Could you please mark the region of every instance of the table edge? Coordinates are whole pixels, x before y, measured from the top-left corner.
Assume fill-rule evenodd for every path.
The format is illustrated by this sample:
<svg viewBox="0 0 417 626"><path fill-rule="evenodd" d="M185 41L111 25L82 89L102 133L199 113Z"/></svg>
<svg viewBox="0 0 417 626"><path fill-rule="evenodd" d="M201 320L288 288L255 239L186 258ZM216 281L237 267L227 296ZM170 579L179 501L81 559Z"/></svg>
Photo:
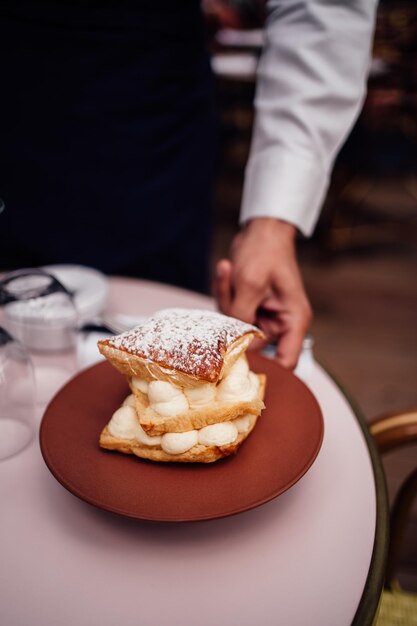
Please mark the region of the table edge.
<svg viewBox="0 0 417 626"><path fill-rule="evenodd" d="M327 365L323 364L321 360L316 360L317 363L331 379L347 400L360 427L368 449L372 466L375 486L376 506L376 519L374 543L369 569L364 589L352 622L352 626L371 626L375 624L383 588L389 541L389 507L388 494L385 474L380 456L363 414L361 410L351 394Z"/></svg>

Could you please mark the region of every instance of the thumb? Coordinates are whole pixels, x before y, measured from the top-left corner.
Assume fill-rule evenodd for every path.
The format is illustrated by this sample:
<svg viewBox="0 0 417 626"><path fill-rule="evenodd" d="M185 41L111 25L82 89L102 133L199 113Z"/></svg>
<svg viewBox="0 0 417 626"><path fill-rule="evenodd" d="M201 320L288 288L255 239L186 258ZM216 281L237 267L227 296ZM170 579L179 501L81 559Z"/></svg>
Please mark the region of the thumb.
<svg viewBox="0 0 417 626"><path fill-rule="evenodd" d="M216 270L216 276L214 286L214 291L218 306L221 312L229 314L232 301L232 265L230 260L226 259L222 259L217 263Z"/></svg>

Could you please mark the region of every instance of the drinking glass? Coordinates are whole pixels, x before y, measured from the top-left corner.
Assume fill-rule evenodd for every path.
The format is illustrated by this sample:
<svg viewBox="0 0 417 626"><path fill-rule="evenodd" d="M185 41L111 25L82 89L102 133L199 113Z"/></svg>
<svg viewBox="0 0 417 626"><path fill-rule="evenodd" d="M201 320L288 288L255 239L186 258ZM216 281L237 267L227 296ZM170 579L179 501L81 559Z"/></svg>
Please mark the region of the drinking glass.
<svg viewBox="0 0 417 626"><path fill-rule="evenodd" d="M38 268L19 270L9 273L0 280L0 303L3 315L3 325L9 333L20 341L29 352L34 365L38 404L46 404L53 395L76 371L76 338L78 326L78 316L72 295L54 276L43 270Z"/></svg>
<svg viewBox="0 0 417 626"><path fill-rule="evenodd" d="M31 361L24 347L9 334L4 328L0 327L0 461L13 456L25 448L32 439L34 432L35 410L35 399L36 389L33 369Z"/></svg>

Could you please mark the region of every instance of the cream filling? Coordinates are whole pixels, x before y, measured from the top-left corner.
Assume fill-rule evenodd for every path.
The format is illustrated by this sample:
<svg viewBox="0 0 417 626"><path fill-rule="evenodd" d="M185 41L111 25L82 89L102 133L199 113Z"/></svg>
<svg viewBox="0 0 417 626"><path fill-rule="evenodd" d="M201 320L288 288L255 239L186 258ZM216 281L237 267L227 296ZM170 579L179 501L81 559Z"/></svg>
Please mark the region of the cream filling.
<svg viewBox="0 0 417 626"><path fill-rule="evenodd" d="M145 445L156 446L161 444L161 436L150 437L143 429L139 423L135 409L132 405L125 404L115 411L107 427L109 432L113 437L130 440L135 440ZM124 401L128 400L129 397Z"/></svg>
<svg viewBox="0 0 417 626"><path fill-rule="evenodd" d="M161 381L157 380L149 383L148 388L148 395L150 406L152 409L162 416L173 417L185 412L189 409L189 405L184 393L177 387L166 381Z"/></svg>
<svg viewBox="0 0 417 626"><path fill-rule="evenodd" d="M227 374L218 385L207 383L191 388L182 389L166 381L155 380L148 383L136 377L132 378L133 385L148 397L150 407L161 416L174 417L193 408L201 409L217 402L231 402L252 401L257 397L259 389L259 378L250 370L246 359L243 355L236 361ZM210 425L198 430L193 430L180 433L166 433L161 436L149 436L140 425L135 409L134 395L130 394L125 400L121 408L116 411L109 423L108 427L110 434L116 437L136 440L146 446L160 446L166 453L174 455L184 453L199 443L206 446L221 446L233 443L238 437L239 433L244 433L249 430L253 416L244 415L233 420Z"/></svg>
<svg viewBox="0 0 417 626"><path fill-rule="evenodd" d="M112 436L127 439L135 439L138 425L137 415L135 410L133 407L125 405L116 410L111 419L107 427Z"/></svg>
<svg viewBox="0 0 417 626"><path fill-rule="evenodd" d="M231 420L224 422L206 426L198 431L198 442L203 445L208 446L220 446L232 443L238 438L238 430Z"/></svg>
<svg viewBox="0 0 417 626"><path fill-rule="evenodd" d="M128 403L132 396L128 396L121 407L114 413L108 425L108 430L111 435L117 438L137 441L145 446L160 446L166 453L174 455L184 453L199 443L206 446L221 446L233 443L238 437L239 433L243 433L249 430L253 416L248 414L232 420L207 426L199 430L193 430L180 433L166 433L161 436L149 436L140 425L135 408Z"/></svg>
<svg viewBox="0 0 417 626"><path fill-rule="evenodd" d="M161 438L161 448L167 453L173 455L184 453L193 447L198 443L198 430L192 430L181 433L165 433Z"/></svg>
<svg viewBox="0 0 417 626"><path fill-rule="evenodd" d="M186 412L189 408L202 409L206 406L211 406L217 402L224 403L247 401L252 401L256 399L259 389L259 382L257 376L249 370L249 366L245 357L241 355L218 385L207 383L203 383L193 387L183 389L166 381L155 380L149 383L136 377L132 378L133 385L143 393L147 394L150 408L160 415L166 417L174 417Z"/></svg>
<svg viewBox="0 0 417 626"><path fill-rule="evenodd" d="M199 408L215 402L216 398L216 387L214 384L207 383L191 388L187 388L183 390L189 402L190 408Z"/></svg>
<svg viewBox="0 0 417 626"><path fill-rule="evenodd" d="M148 393L148 383L144 380L137 377L132 377L132 382L133 386L143 393L146 394Z"/></svg>
<svg viewBox="0 0 417 626"><path fill-rule="evenodd" d="M247 362L243 359L238 359L226 377L222 380L218 386L217 396L219 400L229 402L240 401L251 401L256 398L259 387L259 382L256 374L250 371Z"/></svg>
<svg viewBox="0 0 417 626"><path fill-rule="evenodd" d="M125 399L122 405L123 406L130 406L135 408L136 406L136 399L134 394L129 394Z"/></svg>
<svg viewBox="0 0 417 626"><path fill-rule="evenodd" d="M240 417L234 419L232 422L236 427L238 431L238 433L246 433L249 429L251 425L254 418L254 416L250 414L247 414Z"/></svg>

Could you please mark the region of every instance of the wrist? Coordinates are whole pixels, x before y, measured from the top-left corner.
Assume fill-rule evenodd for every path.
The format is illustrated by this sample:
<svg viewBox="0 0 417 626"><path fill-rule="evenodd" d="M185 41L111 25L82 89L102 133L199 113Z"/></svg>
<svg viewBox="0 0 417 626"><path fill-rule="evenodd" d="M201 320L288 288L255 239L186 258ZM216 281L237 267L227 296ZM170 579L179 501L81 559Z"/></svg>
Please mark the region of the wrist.
<svg viewBox="0 0 417 626"><path fill-rule="evenodd" d="M270 235L278 237L282 239L294 242L297 234L297 228L292 224L283 220L275 218L265 218L262 217L249 220L242 229L256 233L267 233Z"/></svg>

